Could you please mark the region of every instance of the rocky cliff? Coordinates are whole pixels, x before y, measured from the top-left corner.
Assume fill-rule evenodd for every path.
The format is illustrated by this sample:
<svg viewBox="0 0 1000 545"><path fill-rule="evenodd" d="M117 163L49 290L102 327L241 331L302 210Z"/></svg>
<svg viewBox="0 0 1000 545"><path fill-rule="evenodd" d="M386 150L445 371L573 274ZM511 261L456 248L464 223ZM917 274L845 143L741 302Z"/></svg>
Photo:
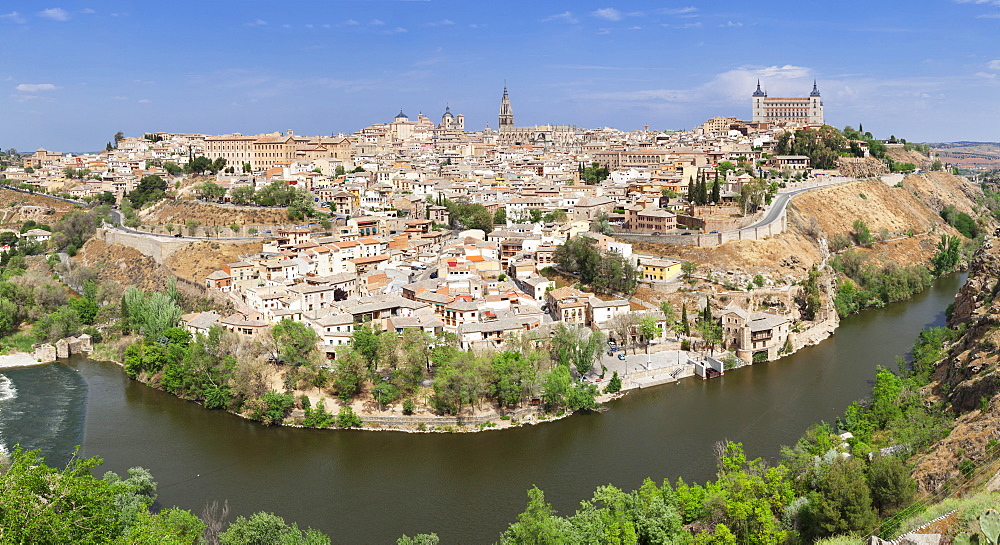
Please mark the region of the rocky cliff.
<svg viewBox="0 0 1000 545"><path fill-rule="evenodd" d="M1000 409L997 405L1000 388L1000 313L1000 301L996 297L1000 289L1000 230L987 237L970 264L969 277L956 297L949 326L965 330L951 347L947 357L940 361L926 392L928 399L945 399L949 410L956 419L948 436L934 446L929 454L921 458L916 467L914 474L922 490L933 491L950 479L960 474L959 465L969 459L978 467L988 458L986 450L991 441L1000 441Z"/></svg>

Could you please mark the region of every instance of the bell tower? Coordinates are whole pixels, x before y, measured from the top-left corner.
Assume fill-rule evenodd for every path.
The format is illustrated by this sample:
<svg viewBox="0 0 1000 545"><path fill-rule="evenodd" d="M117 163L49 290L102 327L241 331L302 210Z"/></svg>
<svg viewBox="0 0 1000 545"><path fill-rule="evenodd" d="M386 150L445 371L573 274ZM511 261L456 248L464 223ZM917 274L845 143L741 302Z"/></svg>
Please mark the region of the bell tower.
<svg viewBox="0 0 1000 545"><path fill-rule="evenodd" d="M514 126L514 119L507 90L506 83L504 87L498 119L499 128L510 127Z"/></svg>

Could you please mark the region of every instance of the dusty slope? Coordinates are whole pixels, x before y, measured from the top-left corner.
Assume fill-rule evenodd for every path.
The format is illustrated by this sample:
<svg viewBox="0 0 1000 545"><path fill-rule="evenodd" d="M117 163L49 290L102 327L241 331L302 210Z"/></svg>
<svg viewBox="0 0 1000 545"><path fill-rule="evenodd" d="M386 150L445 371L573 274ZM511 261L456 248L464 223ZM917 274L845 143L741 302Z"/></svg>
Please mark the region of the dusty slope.
<svg viewBox="0 0 1000 545"><path fill-rule="evenodd" d="M202 226L223 226L227 227L234 223L241 225L282 225L291 223L284 208L258 208L215 205L193 200L182 200L178 201L163 201L155 206L150 211L144 212L143 223L162 225L168 224L183 225L189 220L199 221Z"/></svg>
<svg viewBox="0 0 1000 545"><path fill-rule="evenodd" d="M79 208L78 206L60 201L30 194L22 193L5 189L0 189L0 224L11 226L19 226L29 220L51 225L57 221L67 212Z"/></svg>
<svg viewBox="0 0 1000 545"><path fill-rule="evenodd" d="M124 287L133 286L146 291L163 290L166 286L166 280L170 275L170 271L165 267L156 263L153 259L132 248L118 244L108 244L96 237L88 241L75 258L81 263L95 269L99 280L116 282Z"/></svg>
<svg viewBox="0 0 1000 545"><path fill-rule="evenodd" d="M925 263L935 250L936 235L945 232L956 234L937 214L945 204L953 204L960 210L971 212L975 204L974 197L979 189L948 173L931 173L907 176L901 187L890 187L878 180L867 180L810 191L794 198L788 210L789 231L762 241L740 241L709 248L702 248L656 244L635 244L636 251L696 261L700 267L716 270L758 271L781 277L790 275L801 278L810 267L822 259L817 237L829 239L836 235L849 235L855 220L863 219L874 235L887 234L890 242L876 244L872 251L886 259L892 259L901 264ZM911 231L918 236L908 237L906 231ZM932 232L934 236L920 236Z"/></svg>
<svg viewBox="0 0 1000 545"><path fill-rule="evenodd" d="M192 243L176 251L166 259L166 265L172 273L179 277L199 283L204 282L205 277L210 273L221 268L223 264L238 261L241 256L259 252L261 248L261 242L252 242L241 244L223 244L207 241Z"/></svg>

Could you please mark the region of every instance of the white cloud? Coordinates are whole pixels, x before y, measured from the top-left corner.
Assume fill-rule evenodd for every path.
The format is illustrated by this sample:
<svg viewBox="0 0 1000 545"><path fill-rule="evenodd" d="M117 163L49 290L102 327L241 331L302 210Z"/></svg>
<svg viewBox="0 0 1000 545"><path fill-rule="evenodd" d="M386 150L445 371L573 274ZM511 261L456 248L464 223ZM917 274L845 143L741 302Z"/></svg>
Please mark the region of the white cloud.
<svg viewBox="0 0 1000 545"><path fill-rule="evenodd" d="M604 19L611 21L620 21L623 17L622 13L618 10L614 8L608 8L596 9L591 14L592 16Z"/></svg>
<svg viewBox="0 0 1000 545"><path fill-rule="evenodd" d="M996 73L992 73L984 72L981 71L974 74L977 77L987 79L994 80L998 77Z"/></svg>
<svg viewBox="0 0 1000 545"><path fill-rule="evenodd" d="M338 26L356 26L360 24L359 22L353 19L349 19L339 24Z"/></svg>
<svg viewBox="0 0 1000 545"><path fill-rule="evenodd" d="M694 22L696 23L674 24L662 24L659 26L666 28L677 29L681 29L700 28L703 24L700 22Z"/></svg>
<svg viewBox="0 0 1000 545"><path fill-rule="evenodd" d="M727 21L725 24L719 25L722 27L729 27L731 28L740 27L744 26L742 22Z"/></svg>
<svg viewBox="0 0 1000 545"><path fill-rule="evenodd" d="M665 8L657 11L657 13L668 15L691 15L698 11L698 8L691 6L685 6L687 7L675 8Z"/></svg>
<svg viewBox="0 0 1000 545"><path fill-rule="evenodd" d="M381 32L384 34L399 34L408 32L409 31L405 28L401 27L395 27L395 28Z"/></svg>
<svg viewBox="0 0 1000 545"><path fill-rule="evenodd" d="M48 8L38 13L39 16L51 19L58 21L65 21L69 20L69 13L65 9L59 8Z"/></svg>
<svg viewBox="0 0 1000 545"><path fill-rule="evenodd" d="M48 91L58 89L54 84L47 83L37 84L31 84L23 83L16 86L16 90L23 92L29 92Z"/></svg>
<svg viewBox="0 0 1000 545"><path fill-rule="evenodd" d="M26 22L24 18L16 11L12 11L11 13L5 14L0 15L0 21L7 21L18 24L22 24Z"/></svg>
<svg viewBox="0 0 1000 545"><path fill-rule="evenodd" d="M261 19L257 19L251 23L247 23L247 26L253 27L258 26L265 26L269 23L266 21Z"/></svg>
<svg viewBox="0 0 1000 545"><path fill-rule="evenodd" d="M448 19L443 19L443 20L426 23L425 26L435 27L438 26L447 26L455 24L454 22Z"/></svg>
<svg viewBox="0 0 1000 545"><path fill-rule="evenodd" d="M374 19L368 23L371 25L380 26L380 25L384 25L386 23L383 21L378 19Z"/></svg>
<svg viewBox="0 0 1000 545"><path fill-rule="evenodd" d="M987 67L991 70L1000 70L1000 60L993 60L988 63L987 62Z"/></svg>
<svg viewBox="0 0 1000 545"><path fill-rule="evenodd" d="M566 11L561 13L549 16L549 17L542 19L542 22L563 22L571 24L575 24L579 22L579 19L574 16L571 11Z"/></svg>
<svg viewBox="0 0 1000 545"><path fill-rule="evenodd" d="M963 4L969 3L979 5L995 5L1000 6L1000 0L955 0L956 3Z"/></svg>

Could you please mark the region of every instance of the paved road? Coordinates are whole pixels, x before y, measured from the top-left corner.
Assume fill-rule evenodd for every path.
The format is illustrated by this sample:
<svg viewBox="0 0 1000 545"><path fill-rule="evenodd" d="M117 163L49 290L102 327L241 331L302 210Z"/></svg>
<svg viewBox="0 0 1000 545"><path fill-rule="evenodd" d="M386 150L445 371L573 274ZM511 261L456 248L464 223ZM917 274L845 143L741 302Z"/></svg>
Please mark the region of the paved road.
<svg viewBox="0 0 1000 545"><path fill-rule="evenodd" d="M853 178L838 178L834 180L808 187L785 192L779 192L762 219L758 222L745 228L750 229L765 226L777 220L785 210L792 197L804 192L819 188L851 182L856 180Z"/></svg>

